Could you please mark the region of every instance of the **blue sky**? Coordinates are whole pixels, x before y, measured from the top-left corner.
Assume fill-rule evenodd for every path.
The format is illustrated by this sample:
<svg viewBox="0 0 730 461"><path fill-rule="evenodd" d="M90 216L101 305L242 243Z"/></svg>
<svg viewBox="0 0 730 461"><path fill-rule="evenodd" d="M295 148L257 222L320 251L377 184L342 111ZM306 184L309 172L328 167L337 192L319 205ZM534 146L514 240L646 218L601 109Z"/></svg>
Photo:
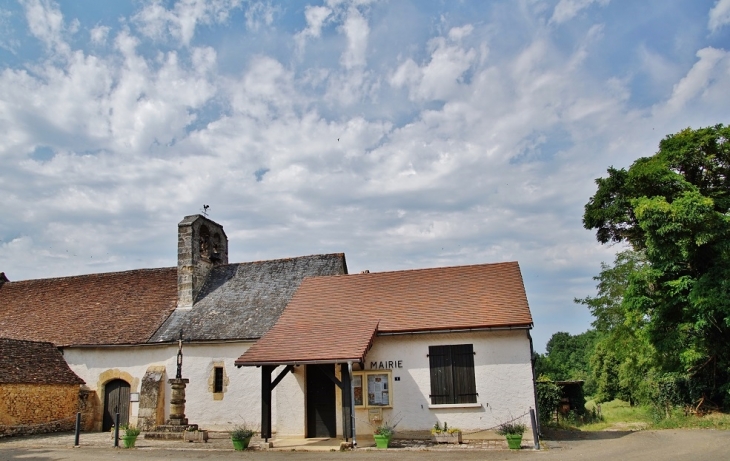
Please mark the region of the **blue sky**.
<svg viewBox="0 0 730 461"><path fill-rule="evenodd" d="M0 270L13 280L176 265L176 222L209 204L211 218L224 225L230 239L230 260L235 262L345 251L351 273L519 260L535 322L534 343L540 352L554 331L585 332L591 316L572 299L593 294L601 260L609 263L621 248L601 246L581 224L583 207L608 166L627 167L638 157L653 155L662 136L686 128L728 123L730 76L730 0L686 1L535 0L482 2L334 0L311 2L212 0L105 2L92 1L6 0L0 3L0 190L3 212L0 216Z"/></svg>

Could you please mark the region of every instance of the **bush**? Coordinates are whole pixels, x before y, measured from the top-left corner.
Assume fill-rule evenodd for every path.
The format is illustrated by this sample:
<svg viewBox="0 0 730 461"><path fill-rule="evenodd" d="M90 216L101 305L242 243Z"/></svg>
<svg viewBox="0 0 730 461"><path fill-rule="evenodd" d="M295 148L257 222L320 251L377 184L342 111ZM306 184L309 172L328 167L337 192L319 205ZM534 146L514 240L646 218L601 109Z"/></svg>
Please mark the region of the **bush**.
<svg viewBox="0 0 730 461"><path fill-rule="evenodd" d="M233 430L230 432L232 440L244 440L249 438L253 436L257 432L252 429L245 423L241 425L234 426Z"/></svg>
<svg viewBox="0 0 730 461"><path fill-rule="evenodd" d="M553 419L561 400L561 389L553 383L541 377L536 384L537 397L540 422L542 424L549 424Z"/></svg>
<svg viewBox="0 0 730 461"><path fill-rule="evenodd" d="M497 429L496 433L503 436L508 435L520 435L524 433L526 429L526 425L522 423L518 422L509 422L501 424Z"/></svg>
<svg viewBox="0 0 730 461"><path fill-rule="evenodd" d="M141 433L140 429L134 426L122 426L121 428L124 432L125 437L126 436L137 436Z"/></svg>

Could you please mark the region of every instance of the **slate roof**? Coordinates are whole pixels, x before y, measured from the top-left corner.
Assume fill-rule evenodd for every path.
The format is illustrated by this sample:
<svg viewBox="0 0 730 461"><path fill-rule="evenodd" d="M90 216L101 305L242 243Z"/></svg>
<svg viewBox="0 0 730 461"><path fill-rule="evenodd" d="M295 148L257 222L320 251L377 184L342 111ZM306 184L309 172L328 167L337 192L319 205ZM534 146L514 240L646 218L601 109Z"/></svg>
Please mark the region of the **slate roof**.
<svg viewBox="0 0 730 461"><path fill-rule="evenodd" d="M314 277L347 274L345 255L341 253L224 265L213 268L192 309L174 311L157 333L151 338L150 342L160 342L176 340L182 327L186 339L194 340L258 339L273 326L305 277Z"/></svg>
<svg viewBox="0 0 730 461"><path fill-rule="evenodd" d="M158 269L147 269L56 278L10 282L0 285L0 337L36 341L48 341L58 346L79 345L109 345L145 343L177 306L177 268Z"/></svg>
<svg viewBox="0 0 730 461"><path fill-rule="evenodd" d="M236 365L253 365L283 363L301 363L317 361L344 362L348 360L363 361L376 333L396 333L477 329L484 328L531 328L533 323L519 266L516 262L351 275L339 277L319 277L305 280L274 327L236 361Z"/></svg>
<svg viewBox="0 0 730 461"><path fill-rule="evenodd" d="M48 342L39 342L16 340L4 338L0 338L0 384L84 384L84 381L71 370L58 349L52 344Z"/></svg>

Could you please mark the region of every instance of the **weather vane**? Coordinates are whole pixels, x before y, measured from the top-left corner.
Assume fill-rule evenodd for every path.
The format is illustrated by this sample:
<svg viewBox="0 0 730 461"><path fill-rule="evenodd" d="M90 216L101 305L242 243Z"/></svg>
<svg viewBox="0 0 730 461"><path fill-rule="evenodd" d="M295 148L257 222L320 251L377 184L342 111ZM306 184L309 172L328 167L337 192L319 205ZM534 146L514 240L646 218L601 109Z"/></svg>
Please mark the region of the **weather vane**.
<svg viewBox="0 0 730 461"><path fill-rule="evenodd" d="M202 213L206 218L208 215L208 213L209 205L205 204L204 203Z"/></svg>

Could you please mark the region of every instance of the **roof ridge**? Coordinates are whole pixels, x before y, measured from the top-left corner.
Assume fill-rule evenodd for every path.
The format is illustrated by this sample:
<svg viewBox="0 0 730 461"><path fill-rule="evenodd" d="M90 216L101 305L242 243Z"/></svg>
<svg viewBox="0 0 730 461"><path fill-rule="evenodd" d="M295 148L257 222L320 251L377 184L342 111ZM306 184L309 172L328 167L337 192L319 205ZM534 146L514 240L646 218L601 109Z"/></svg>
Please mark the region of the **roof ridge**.
<svg viewBox="0 0 730 461"><path fill-rule="evenodd" d="M30 279L21 280L6 282L6 285L34 282L49 281L56 281L74 279L79 279L97 277L108 277L125 274L136 273L145 271L152 272L159 272L171 270L177 270L176 266L171 267L151 268L144 268L124 270L120 271L104 272L91 273L56 277L49 277Z"/></svg>
<svg viewBox="0 0 730 461"><path fill-rule="evenodd" d="M345 253L343 251L338 253L324 253L305 255L298 256L259 260L238 262L236 263L230 263L217 266L218 267L230 266L246 264L258 264L272 262L276 262L293 260L317 257L327 256L331 256L344 257Z"/></svg>
<svg viewBox="0 0 730 461"><path fill-rule="evenodd" d="M432 271L441 270L456 269L473 268L489 266L509 265L513 264L519 266L519 261L503 261L503 262L461 265L432 267L428 268L418 268L394 270L375 272L371 271L364 273L360 272L358 273L346 274L350 276L369 276L398 273ZM332 277L331 275L326 277Z"/></svg>

